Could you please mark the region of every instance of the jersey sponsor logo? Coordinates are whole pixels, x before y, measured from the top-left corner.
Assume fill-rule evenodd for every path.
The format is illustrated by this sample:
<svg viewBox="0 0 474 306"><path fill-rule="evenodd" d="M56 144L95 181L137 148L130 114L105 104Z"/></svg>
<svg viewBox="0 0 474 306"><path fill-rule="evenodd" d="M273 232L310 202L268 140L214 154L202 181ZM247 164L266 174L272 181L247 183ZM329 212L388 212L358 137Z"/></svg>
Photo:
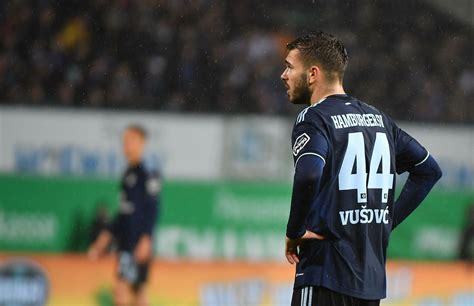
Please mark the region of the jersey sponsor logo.
<svg viewBox="0 0 474 306"><path fill-rule="evenodd" d="M300 151L304 148L307 143L309 142L310 138L307 133L304 133L298 137L297 138L295 141L293 148L293 155L296 156L298 155Z"/></svg>
<svg viewBox="0 0 474 306"><path fill-rule="evenodd" d="M340 219L343 226L350 224L354 225L357 224L364 224L373 223L382 224L380 223L389 224L389 212L388 207L381 209L370 209L366 208L358 209L353 210L339 211Z"/></svg>
<svg viewBox="0 0 474 306"><path fill-rule="evenodd" d="M383 121L383 117L381 115L373 114L362 114L350 113L348 114L335 115L331 116L333 122L336 129L346 128L358 126L363 127L384 127Z"/></svg>

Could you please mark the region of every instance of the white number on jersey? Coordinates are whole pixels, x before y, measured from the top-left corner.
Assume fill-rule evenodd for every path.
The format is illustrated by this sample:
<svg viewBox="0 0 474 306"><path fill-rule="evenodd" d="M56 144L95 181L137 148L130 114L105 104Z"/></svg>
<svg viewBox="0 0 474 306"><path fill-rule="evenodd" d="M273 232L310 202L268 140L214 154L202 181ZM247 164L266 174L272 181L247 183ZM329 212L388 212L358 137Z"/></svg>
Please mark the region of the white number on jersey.
<svg viewBox="0 0 474 306"><path fill-rule="evenodd" d="M389 144L385 133L376 133L376 137L371 157L367 183L367 171L365 157L365 142L362 132L348 133L348 140L347 149L341 167L338 178L340 190L357 190L357 203L367 203L367 189L382 189L382 203L387 203L389 190L393 188L394 175L390 173L390 165L391 161ZM381 173L377 173L380 163L381 165ZM353 173L354 164L355 162L355 173Z"/></svg>

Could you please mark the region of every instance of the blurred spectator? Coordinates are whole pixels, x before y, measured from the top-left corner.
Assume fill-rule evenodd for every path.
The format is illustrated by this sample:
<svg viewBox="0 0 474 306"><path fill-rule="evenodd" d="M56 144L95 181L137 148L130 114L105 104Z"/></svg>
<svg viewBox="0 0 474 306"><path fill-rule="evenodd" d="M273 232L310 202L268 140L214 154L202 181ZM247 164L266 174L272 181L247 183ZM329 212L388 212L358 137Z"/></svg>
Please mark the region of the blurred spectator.
<svg viewBox="0 0 474 306"><path fill-rule="evenodd" d="M427 121L474 122L474 98L473 29L432 8L425 2L419 0L401 4L395 1L307 1L261 0L221 1L147 0L139 1L103 0L33 1L13 0L0 3L0 103L11 104L57 105L83 107L150 109L169 111L288 114L297 111L286 102L285 91L279 80L285 44L293 34L298 35L303 31L319 28L340 36L349 50L350 64L346 75L349 93L380 107L398 119Z"/></svg>
<svg viewBox="0 0 474 306"><path fill-rule="evenodd" d="M466 218L462 234L461 235L459 253L459 259L463 260L471 264L474 264L474 203L467 208Z"/></svg>

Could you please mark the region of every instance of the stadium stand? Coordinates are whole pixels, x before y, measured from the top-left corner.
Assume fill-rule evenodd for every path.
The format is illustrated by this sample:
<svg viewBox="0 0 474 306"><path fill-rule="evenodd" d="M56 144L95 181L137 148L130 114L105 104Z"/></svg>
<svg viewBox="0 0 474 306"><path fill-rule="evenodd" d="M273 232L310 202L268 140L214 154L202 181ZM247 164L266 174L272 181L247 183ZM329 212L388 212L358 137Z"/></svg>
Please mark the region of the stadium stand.
<svg viewBox="0 0 474 306"><path fill-rule="evenodd" d="M145 1L109 0L83 1L79 0L59 1L0 1L0 105L41 105L117 109L145 109L178 112L255 113L287 115L296 111L288 103L279 79L282 68L283 46L295 33L316 28L334 32L344 40L349 51L350 63L346 76L349 93L385 109L396 119L435 122L474 122L474 75L472 27L419 1L411 1L402 6L390 1L378 1L373 5L363 5L368 1L318 1L312 11L309 1L219 1L149 0Z"/></svg>

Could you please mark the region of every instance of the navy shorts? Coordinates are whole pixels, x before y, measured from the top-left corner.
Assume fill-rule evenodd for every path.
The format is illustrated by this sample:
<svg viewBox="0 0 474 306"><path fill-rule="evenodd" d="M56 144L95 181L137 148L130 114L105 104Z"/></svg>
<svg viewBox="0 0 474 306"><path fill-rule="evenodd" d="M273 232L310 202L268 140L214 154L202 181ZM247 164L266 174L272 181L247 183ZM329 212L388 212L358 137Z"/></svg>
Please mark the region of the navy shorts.
<svg viewBox="0 0 474 306"><path fill-rule="evenodd" d="M149 262L142 264L137 263L131 253L122 251L118 255L118 278L127 281L135 290L139 288L147 281L149 272Z"/></svg>
<svg viewBox="0 0 474 306"><path fill-rule="evenodd" d="M294 289L291 306L380 306L380 300L366 300L360 299L339 293L328 289L323 287L313 287L311 286L302 288Z"/></svg>

